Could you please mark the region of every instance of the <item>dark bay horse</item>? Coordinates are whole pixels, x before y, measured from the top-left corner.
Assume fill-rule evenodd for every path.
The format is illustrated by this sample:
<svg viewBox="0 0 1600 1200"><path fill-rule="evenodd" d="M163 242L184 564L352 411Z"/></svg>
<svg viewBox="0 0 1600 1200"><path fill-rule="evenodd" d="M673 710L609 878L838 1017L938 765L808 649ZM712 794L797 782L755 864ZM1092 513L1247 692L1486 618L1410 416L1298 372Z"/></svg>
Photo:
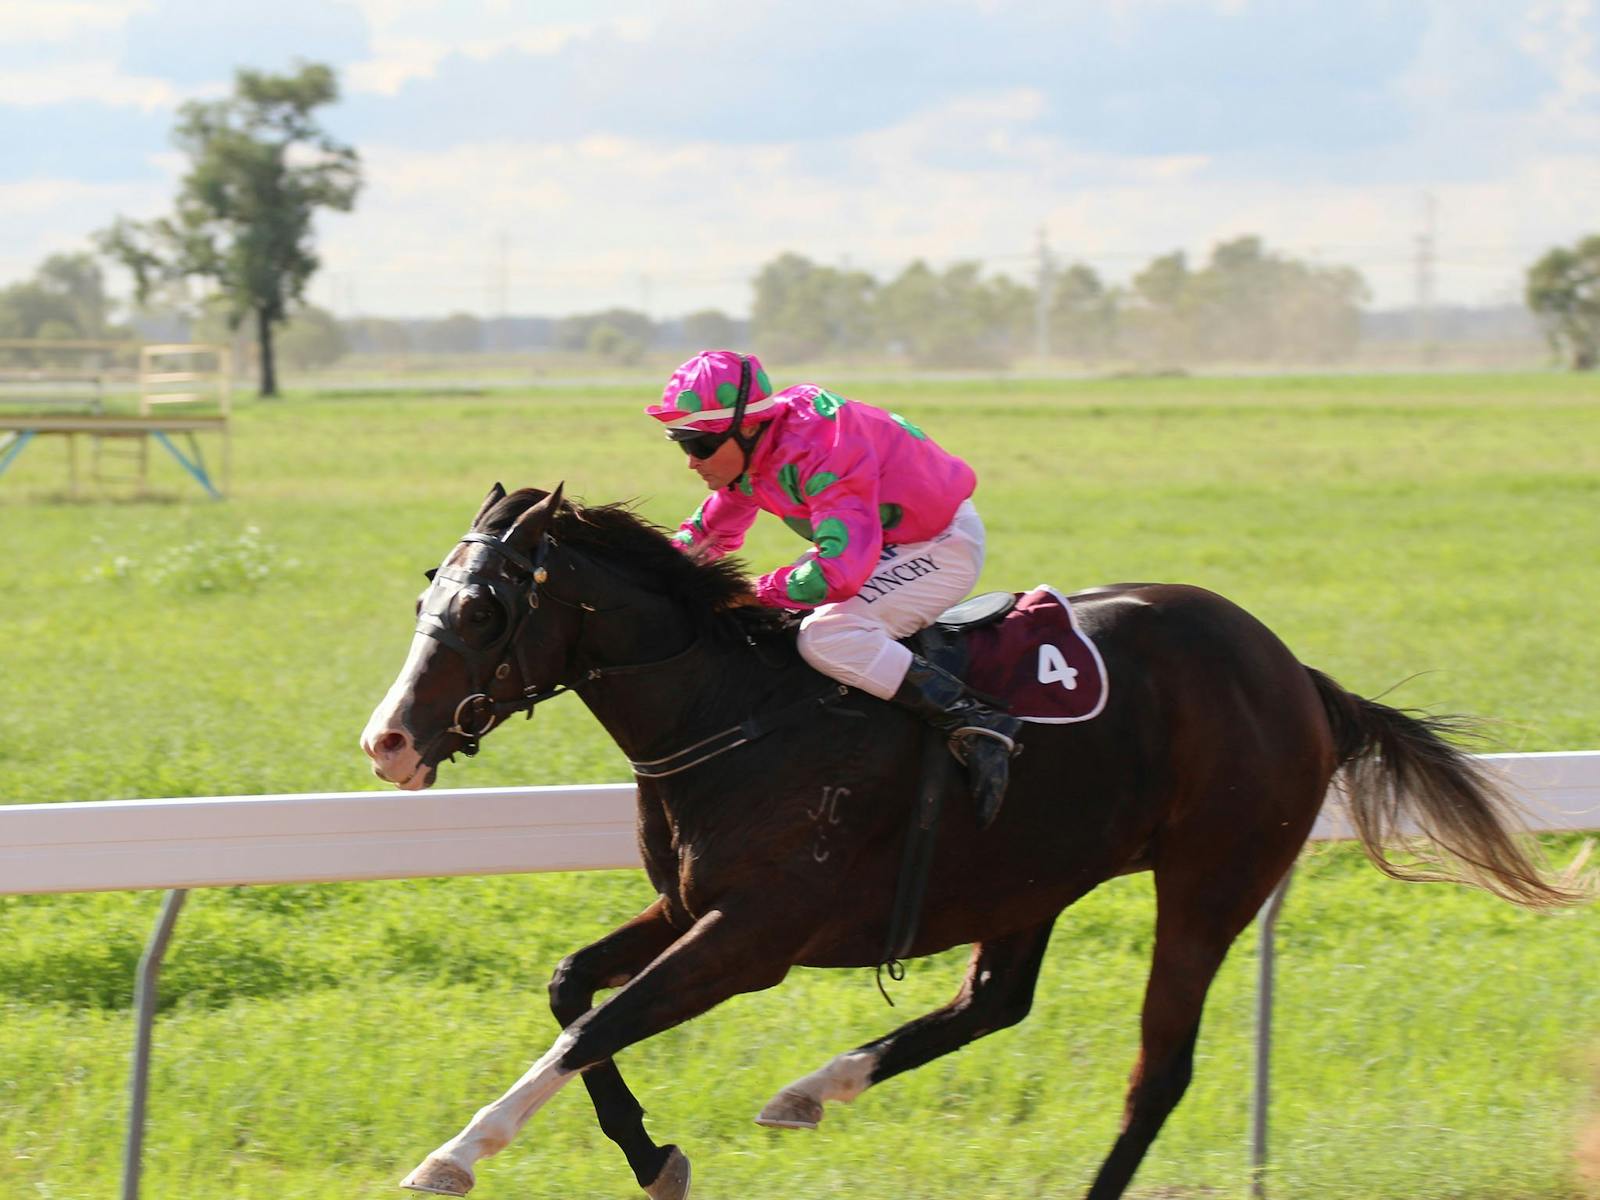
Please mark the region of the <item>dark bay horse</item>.
<svg viewBox="0 0 1600 1200"><path fill-rule="evenodd" d="M654 1144L612 1056L735 995L778 985L792 966L872 967L882 960L908 817L916 800L924 727L905 710L835 685L804 666L773 611L735 606L748 586L736 564L692 562L663 533L620 506L580 507L531 488L507 496L497 484L418 602L419 629L399 678L371 719L362 741L380 776L410 790L433 784L440 761L565 685L577 693L636 767L640 851L657 899L640 914L558 965L548 991L562 1034L525 1075L412 1172L404 1187L456 1196L470 1190L476 1161L498 1152L557 1090L581 1073L603 1131L621 1147L639 1183L654 1200L678 1200L688 1193L688 1160L676 1146ZM1081 725L1029 725L997 823L980 835L969 807L946 813L913 955L973 944L967 977L949 1005L844 1054L779 1091L757 1120L778 1127L814 1128L828 1100L841 1101L1025 1017L1056 915L1105 879L1152 870L1158 907L1153 957L1121 1130L1088 1193L1092 1200L1119 1197L1189 1082L1205 994L1228 949L1296 858L1336 773L1342 771L1353 820L1366 850L1390 875L1420 877L1385 858L1384 843L1410 821L1442 852L1434 869L1535 907L1573 899L1517 845L1504 800L1440 734L1436 723L1357 696L1299 662L1263 624L1227 600L1191 586L1131 584L1092 590L1074 602L1113 679L1106 711Z"/></svg>

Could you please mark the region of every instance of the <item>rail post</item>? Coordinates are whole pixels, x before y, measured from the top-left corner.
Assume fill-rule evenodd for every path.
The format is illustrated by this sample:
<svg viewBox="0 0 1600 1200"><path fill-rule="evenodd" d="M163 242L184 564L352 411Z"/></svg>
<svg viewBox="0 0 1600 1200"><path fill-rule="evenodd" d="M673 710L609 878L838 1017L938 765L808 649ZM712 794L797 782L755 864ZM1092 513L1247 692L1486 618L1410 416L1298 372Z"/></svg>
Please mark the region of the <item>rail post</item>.
<svg viewBox="0 0 1600 1200"><path fill-rule="evenodd" d="M157 997L157 983L160 967L177 918L187 894L187 889L173 889L166 893L155 930L140 959L135 994L136 1031L130 1091L130 1110L124 1157L122 1200L137 1200L139 1194L143 1138L153 1023Z"/></svg>
<svg viewBox="0 0 1600 1200"><path fill-rule="evenodd" d="M1258 1200L1265 1198L1265 1174L1268 1150L1268 1130L1270 1099L1270 1070L1275 962L1275 930L1293 874L1292 865L1263 906L1258 919L1260 924L1256 1005L1256 1032L1252 1112L1251 1193Z"/></svg>

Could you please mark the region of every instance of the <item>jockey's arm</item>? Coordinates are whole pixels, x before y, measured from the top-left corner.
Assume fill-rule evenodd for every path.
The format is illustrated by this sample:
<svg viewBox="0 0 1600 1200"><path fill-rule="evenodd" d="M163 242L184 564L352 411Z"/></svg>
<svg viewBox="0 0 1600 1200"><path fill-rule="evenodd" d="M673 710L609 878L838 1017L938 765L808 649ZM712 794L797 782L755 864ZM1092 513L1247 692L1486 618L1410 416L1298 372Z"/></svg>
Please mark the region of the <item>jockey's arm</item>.
<svg viewBox="0 0 1600 1200"><path fill-rule="evenodd" d="M708 496L690 517L683 522L672 538L680 547L698 559L710 561L738 550L743 544L744 538L759 510L754 500L733 488L722 488Z"/></svg>
<svg viewBox="0 0 1600 1200"><path fill-rule="evenodd" d="M779 607L804 610L850 598L860 590L879 560L882 549L882 528L878 507L878 473L876 461L868 454L856 453L844 461L832 454L815 472L808 472L802 490L812 528L813 548L794 563L763 576L756 583L756 593L763 603Z"/></svg>

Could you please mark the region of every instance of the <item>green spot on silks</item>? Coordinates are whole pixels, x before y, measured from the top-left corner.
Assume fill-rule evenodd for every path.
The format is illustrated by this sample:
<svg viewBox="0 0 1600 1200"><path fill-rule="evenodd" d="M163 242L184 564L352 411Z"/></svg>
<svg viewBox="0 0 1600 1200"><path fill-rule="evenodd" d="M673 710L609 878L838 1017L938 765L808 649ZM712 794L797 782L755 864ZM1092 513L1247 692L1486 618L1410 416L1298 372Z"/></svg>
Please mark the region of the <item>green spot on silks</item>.
<svg viewBox="0 0 1600 1200"><path fill-rule="evenodd" d="M690 523L702 534L706 533L703 517L704 509L704 502L697 508L690 519Z"/></svg>
<svg viewBox="0 0 1600 1200"><path fill-rule="evenodd" d="M779 482L784 491L794 503L799 504L803 503L800 489L798 468L796 464L790 463L780 468L777 474Z"/></svg>
<svg viewBox="0 0 1600 1200"><path fill-rule="evenodd" d="M831 420L836 419L837 411L848 403L847 399L820 388L812 400L815 411L820 415Z"/></svg>
<svg viewBox="0 0 1600 1200"><path fill-rule="evenodd" d="M715 393L718 408L732 409L736 406L738 393L737 386L729 382L724 382L717 385Z"/></svg>
<svg viewBox="0 0 1600 1200"><path fill-rule="evenodd" d="M889 503L884 503L879 506L880 521L883 529L887 531L898 525L903 517L903 511L900 505Z"/></svg>
<svg viewBox="0 0 1600 1200"><path fill-rule="evenodd" d="M772 395L770 382L767 374L763 367L756 372L755 381L763 393L768 396Z"/></svg>
<svg viewBox="0 0 1600 1200"><path fill-rule="evenodd" d="M753 496L753 485L748 472L739 478L733 486L741 493L748 497Z"/></svg>
<svg viewBox="0 0 1600 1200"><path fill-rule="evenodd" d="M814 540L814 532L810 523L802 517L783 517L782 520L790 529L809 542Z"/></svg>
<svg viewBox="0 0 1600 1200"><path fill-rule="evenodd" d="M812 605L819 603L827 593L827 583L820 568L814 560L807 560L792 570L786 581L786 593L789 599L798 603Z"/></svg>
<svg viewBox="0 0 1600 1200"><path fill-rule="evenodd" d="M693 534L686 530L679 530L672 535L671 540L685 546L692 546L695 540Z"/></svg>
<svg viewBox="0 0 1600 1200"><path fill-rule="evenodd" d="M897 413L890 413L892 419L911 435L919 440L926 440L927 436L922 429Z"/></svg>
<svg viewBox="0 0 1600 1200"><path fill-rule="evenodd" d="M849 542L848 530L844 522L836 518L826 518L816 525L815 542L818 548L819 557L826 559L839 557L845 550Z"/></svg>
<svg viewBox="0 0 1600 1200"><path fill-rule="evenodd" d="M838 480L838 475L828 472L822 472L806 480L804 486L805 494L809 497L814 497Z"/></svg>
<svg viewBox="0 0 1600 1200"><path fill-rule="evenodd" d="M675 407L679 410L689 412L697 412L702 410L703 402L698 393L692 389L684 389L678 393L675 402Z"/></svg>

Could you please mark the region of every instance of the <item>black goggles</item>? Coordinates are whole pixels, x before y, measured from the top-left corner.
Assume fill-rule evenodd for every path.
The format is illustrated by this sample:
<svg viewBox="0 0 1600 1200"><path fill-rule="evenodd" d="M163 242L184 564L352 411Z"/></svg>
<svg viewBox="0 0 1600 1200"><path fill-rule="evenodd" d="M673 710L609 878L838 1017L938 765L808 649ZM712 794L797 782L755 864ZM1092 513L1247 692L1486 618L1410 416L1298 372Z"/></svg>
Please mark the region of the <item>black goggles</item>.
<svg viewBox="0 0 1600 1200"><path fill-rule="evenodd" d="M726 430L715 433L708 433L685 427L668 430L667 437L679 445L691 459L704 460L714 454L729 438L737 438L742 446L746 443L738 433L744 417L751 387L752 375L749 359L741 354L740 358L741 368L740 382L730 424Z"/></svg>
<svg viewBox="0 0 1600 1200"><path fill-rule="evenodd" d="M731 430L714 434L696 433L687 437L676 437L672 439L692 459L703 460L713 455L731 436Z"/></svg>

